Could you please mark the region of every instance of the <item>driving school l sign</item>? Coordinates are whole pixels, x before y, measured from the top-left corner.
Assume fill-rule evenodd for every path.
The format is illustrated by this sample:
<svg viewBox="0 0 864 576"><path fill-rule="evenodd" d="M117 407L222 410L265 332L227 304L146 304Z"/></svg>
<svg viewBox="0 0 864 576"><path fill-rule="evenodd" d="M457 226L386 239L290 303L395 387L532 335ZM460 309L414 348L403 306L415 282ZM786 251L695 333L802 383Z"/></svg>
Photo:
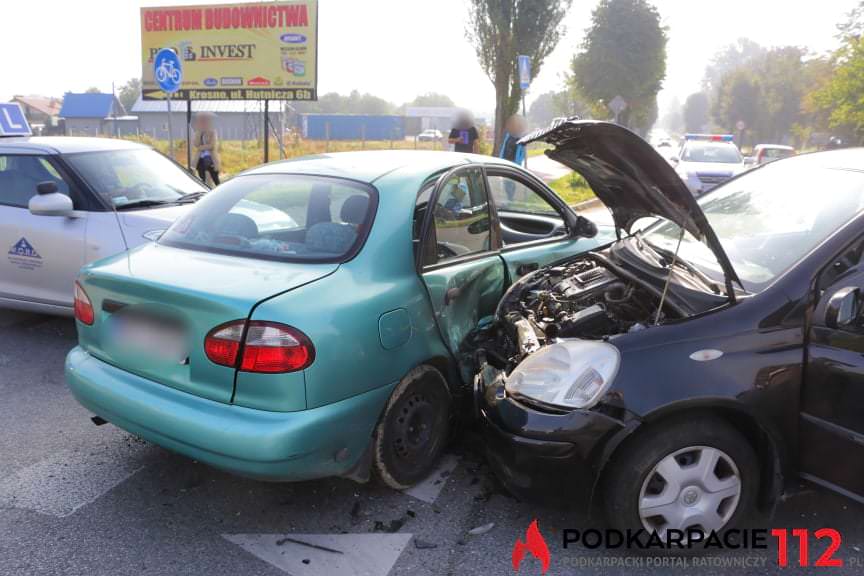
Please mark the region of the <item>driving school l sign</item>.
<svg viewBox="0 0 864 576"><path fill-rule="evenodd" d="M161 48L173 48L182 61L182 83L171 98L199 100L317 100L317 0L302 1L141 8L141 19L143 96L145 100L159 100L167 97L154 76L154 58Z"/></svg>

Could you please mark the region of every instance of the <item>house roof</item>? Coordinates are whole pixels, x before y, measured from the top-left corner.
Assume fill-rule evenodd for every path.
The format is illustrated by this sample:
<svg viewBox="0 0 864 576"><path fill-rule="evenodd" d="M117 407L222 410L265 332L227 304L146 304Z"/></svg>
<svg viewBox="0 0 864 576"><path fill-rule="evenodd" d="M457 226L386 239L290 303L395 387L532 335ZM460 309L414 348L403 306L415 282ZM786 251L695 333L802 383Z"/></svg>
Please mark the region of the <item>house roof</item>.
<svg viewBox="0 0 864 576"><path fill-rule="evenodd" d="M263 113L263 105L261 101L254 100L222 101L194 100L192 106L192 112L233 113ZM140 97L132 107L131 112L135 114L146 113L164 113L168 110L166 101L152 100L144 100ZM186 112L186 100L171 100L171 112ZM275 113L279 112L278 103L271 103L270 112Z"/></svg>
<svg viewBox="0 0 864 576"><path fill-rule="evenodd" d="M13 97L12 101L33 109L49 116L58 116L61 107L62 100L57 98L34 95L23 96L17 95Z"/></svg>
<svg viewBox="0 0 864 576"><path fill-rule="evenodd" d="M124 114L122 106L119 102L112 94L100 93L66 93L64 97L63 104L59 114L63 118L106 118L112 115L113 110L112 106L116 106L116 110L118 114Z"/></svg>

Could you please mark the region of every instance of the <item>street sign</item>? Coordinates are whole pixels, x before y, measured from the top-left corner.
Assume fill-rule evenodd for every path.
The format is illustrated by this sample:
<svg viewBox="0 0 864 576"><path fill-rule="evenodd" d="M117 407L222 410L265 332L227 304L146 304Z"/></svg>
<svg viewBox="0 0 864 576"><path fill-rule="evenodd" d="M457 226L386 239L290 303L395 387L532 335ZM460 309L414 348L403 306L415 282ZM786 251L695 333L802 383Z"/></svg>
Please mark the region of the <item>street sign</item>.
<svg viewBox="0 0 864 576"><path fill-rule="evenodd" d="M154 78L160 89L169 94L176 92L181 88L182 78L182 66L181 61L178 55L173 49L167 48L163 48L158 51L154 57Z"/></svg>
<svg viewBox="0 0 864 576"><path fill-rule="evenodd" d="M0 136L27 136L31 135L31 130L23 111L18 103L0 103Z"/></svg>
<svg viewBox="0 0 864 576"><path fill-rule="evenodd" d="M530 86L531 74L531 66L530 57L527 55L519 55L517 60L518 64L518 70L520 85L521 89L525 90Z"/></svg>
<svg viewBox="0 0 864 576"><path fill-rule="evenodd" d="M617 95L609 102L608 107L613 113L616 117L627 108L628 104L620 95Z"/></svg>
<svg viewBox="0 0 864 576"><path fill-rule="evenodd" d="M737 131L741 132L742 131L746 128L746 124L743 120L739 120L738 122L737 120L736 127Z"/></svg>

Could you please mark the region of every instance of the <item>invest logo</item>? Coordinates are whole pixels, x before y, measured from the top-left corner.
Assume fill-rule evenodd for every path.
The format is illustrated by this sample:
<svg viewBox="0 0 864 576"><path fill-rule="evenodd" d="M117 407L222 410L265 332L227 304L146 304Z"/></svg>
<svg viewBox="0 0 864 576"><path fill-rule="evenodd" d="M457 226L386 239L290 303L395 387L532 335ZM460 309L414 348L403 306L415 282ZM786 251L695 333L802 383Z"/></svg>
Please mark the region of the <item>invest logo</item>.
<svg viewBox="0 0 864 576"><path fill-rule="evenodd" d="M551 559L550 552L546 542L539 529L536 519L531 522L526 532L524 542L518 538L514 544L511 558L514 571L519 572L520 566L525 558L526 553L532 556L541 563L541 573L545 575L548 570Z"/></svg>

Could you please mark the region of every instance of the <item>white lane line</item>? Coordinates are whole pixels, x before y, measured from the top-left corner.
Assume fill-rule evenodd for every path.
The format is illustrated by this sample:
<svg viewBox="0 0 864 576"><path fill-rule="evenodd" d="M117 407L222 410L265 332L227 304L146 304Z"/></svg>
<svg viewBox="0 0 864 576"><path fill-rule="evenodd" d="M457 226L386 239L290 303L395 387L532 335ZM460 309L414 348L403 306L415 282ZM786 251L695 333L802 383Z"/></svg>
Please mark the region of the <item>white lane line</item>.
<svg viewBox="0 0 864 576"><path fill-rule="evenodd" d="M152 446L134 443L130 447L124 442L122 446L114 445L104 448L97 447L90 451L63 450L49 457L0 480L0 507L26 509L57 517L69 516L80 508L96 500L146 466L145 455Z"/></svg>
<svg viewBox="0 0 864 576"><path fill-rule="evenodd" d="M411 540L413 534L403 533L385 534L363 533L359 534L223 534L224 538L250 553L292 576L387 576L405 547Z"/></svg>
<svg viewBox="0 0 864 576"><path fill-rule="evenodd" d="M403 491L408 495L430 504L434 504L444 487L447 481L452 474L458 464L459 459L456 455L450 454L446 454L440 460L437 467L425 480L414 486Z"/></svg>

